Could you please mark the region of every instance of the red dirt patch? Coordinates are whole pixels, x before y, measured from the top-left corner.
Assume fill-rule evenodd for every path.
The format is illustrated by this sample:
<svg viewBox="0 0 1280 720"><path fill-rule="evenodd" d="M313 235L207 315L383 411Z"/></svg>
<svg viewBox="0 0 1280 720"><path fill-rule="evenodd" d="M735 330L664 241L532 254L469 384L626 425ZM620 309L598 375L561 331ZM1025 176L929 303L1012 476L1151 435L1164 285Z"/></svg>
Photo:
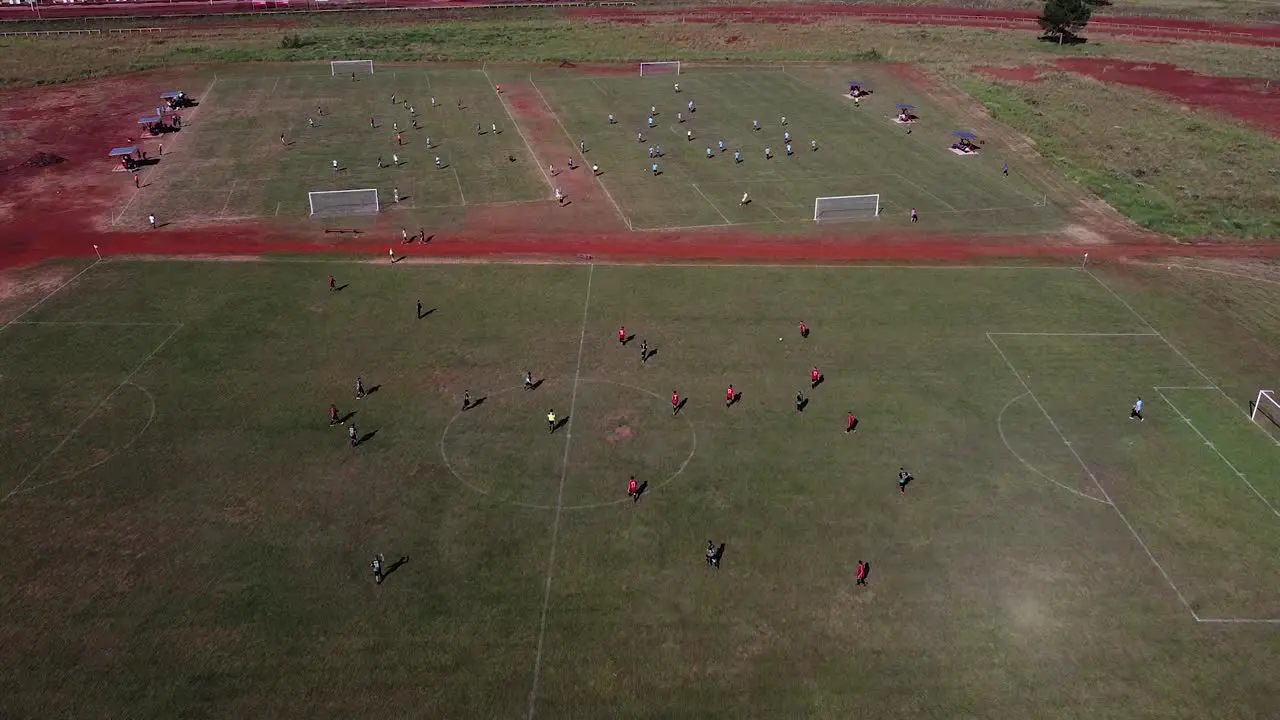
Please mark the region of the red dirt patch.
<svg viewBox="0 0 1280 720"><path fill-rule="evenodd" d="M1020 67L1014 68L983 66L974 68L978 71L998 79L1021 82L1033 82L1037 80L1039 76L1039 70L1034 67Z"/></svg>
<svg viewBox="0 0 1280 720"><path fill-rule="evenodd" d="M1152 90L1168 96L1193 108L1208 107L1257 126L1280 138L1280 88L1254 78L1227 77L1203 75L1168 64L1136 63L1111 59L1069 58L1056 61L1058 68L1087 76L1103 82L1112 83Z"/></svg>

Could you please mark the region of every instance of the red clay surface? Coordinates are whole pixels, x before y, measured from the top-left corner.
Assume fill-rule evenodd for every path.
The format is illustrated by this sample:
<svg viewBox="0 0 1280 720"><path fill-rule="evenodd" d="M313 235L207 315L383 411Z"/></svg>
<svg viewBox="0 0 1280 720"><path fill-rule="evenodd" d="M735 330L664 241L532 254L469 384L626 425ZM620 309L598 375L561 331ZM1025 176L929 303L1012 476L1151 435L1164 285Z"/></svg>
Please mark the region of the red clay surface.
<svg viewBox="0 0 1280 720"><path fill-rule="evenodd" d="M1280 88L1271 83L1254 78L1230 77L1203 75L1168 64L1140 63L1101 58L1067 58L1057 60L1054 67L1106 82L1156 91L1192 108L1210 108L1252 124L1280 138ZM1002 68L983 67L978 70L1001 79L1026 82L1037 80L1039 71L1036 67Z"/></svg>
<svg viewBox="0 0 1280 720"><path fill-rule="evenodd" d="M920 6L903 7L864 5L801 5L765 7L714 6L677 10L649 11L625 8L567 9L568 16L626 23L639 23L675 19L690 22L810 23L833 17L854 17L874 22L1029 30L1037 30L1036 11L973 9ZM459 0L372 0L319 5L305 1L264 10L244 1L218 0L211 2L125 2L104 4L50 5L41 7L41 18L152 17L256 13L260 16L313 11L320 6L328 11L370 8L430 9L459 9L483 5L540 6L554 3ZM1095 15L1089 25L1089 32L1153 38L1168 38L1280 47L1280 25L1259 26L1192 20ZM33 11L21 6L4 6L0 8L0 20L31 19Z"/></svg>

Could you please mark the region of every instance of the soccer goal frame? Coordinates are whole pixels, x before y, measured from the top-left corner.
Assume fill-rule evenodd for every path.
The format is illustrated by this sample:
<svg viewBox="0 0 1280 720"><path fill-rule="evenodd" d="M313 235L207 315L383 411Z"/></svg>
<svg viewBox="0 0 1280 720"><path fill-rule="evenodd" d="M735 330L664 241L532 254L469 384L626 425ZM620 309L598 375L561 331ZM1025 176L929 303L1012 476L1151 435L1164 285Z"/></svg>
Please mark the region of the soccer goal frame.
<svg viewBox="0 0 1280 720"><path fill-rule="evenodd" d="M370 215L380 213L380 203L377 189L354 189L352 190L326 191L314 191L308 193L310 216Z"/></svg>
<svg viewBox="0 0 1280 720"><path fill-rule="evenodd" d="M1260 414L1272 424L1280 429L1280 403L1276 400L1274 391L1270 390L1260 389L1250 407L1250 419L1256 423Z"/></svg>
<svg viewBox="0 0 1280 720"><path fill-rule="evenodd" d="M655 75L681 75L681 61L657 61L655 62L641 62L639 66L640 75L643 77Z"/></svg>
<svg viewBox="0 0 1280 720"><path fill-rule="evenodd" d="M336 60L331 62L331 73L334 77L340 73L344 74L352 72L367 72L367 74L374 74L373 60Z"/></svg>
<svg viewBox="0 0 1280 720"><path fill-rule="evenodd" d="M819 197L815 199L813 219L814 223L874 219L879 217L881 207L879 194L865 194L860 195Z"/></svg>

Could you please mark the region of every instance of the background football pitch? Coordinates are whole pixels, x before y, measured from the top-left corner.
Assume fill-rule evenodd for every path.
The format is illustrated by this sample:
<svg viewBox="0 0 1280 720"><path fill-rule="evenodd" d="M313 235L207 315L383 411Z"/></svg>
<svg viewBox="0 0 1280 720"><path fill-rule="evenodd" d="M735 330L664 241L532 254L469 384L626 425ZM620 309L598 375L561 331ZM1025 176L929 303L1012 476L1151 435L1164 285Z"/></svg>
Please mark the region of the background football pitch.
<svg viewBox="0 0 1280 720"><path fill-rule="evenodd" d="M982 156L960 157L949 151L952 131L969 129L972 121L889 70L873 67L686 67L684 75L652 77L549 67L503 66L481 69L380 65L373 76L330 76L327 64L223 68L198 95L202 106L188 113L188 127L170 141L162 163L146 175L146 186L113 214L118 225L140 225L149 213L176 225L268 218L295 224L308 218L307 191L378 188L386 226L437 229L460 226L475 210L521 212L524 205L550 205L555 185L579 201L585 188L600 196L598 207L566 207L583 229L612 226L640 230L739 225L767 231L811 228L814 197L879 193L885 217L875 227L905 224L913 206L932 230L1021 233L1057 229L1064 219L1050 170L1011 151L1008 137L990 136ZM892 122L895 103L912 103L921 119L911 130ZM849 79L860 79L876 92L857 107L846 97ZM647 148L661 144L660 177L651 174ZM581 166L599 165L598 178L581 168L565 178L569 156ZM794 155L785 155L784 131L791 133ZM348 218L314 223L361 225ZM647 126L650 107L657 107L653 128ZM393 187L401 191L402 203L393 204ZM753 199L749 206L738 203L744 191ZM1011 177L1000 174L1004 162L1011 163ZM415 111L390 103L392 94ZM733 151L741 151L743 163L733 163Z"/></svg>
<svg viewBox="0 0 1280 720"><path fill-rule="evenodd" d="M541 717L1265 717L1273 710L1280 610L1277 442L1242 410L1258 386L1274 381L1276 288L1264 283L1169 269L987 268L755 268L373 264L345 262L193 263L126 260L31 270L82 275L33 309L6 307L0 347L0 499L0 616L0 716L523 717L534 708ZM333 401L367 440L354 451L324 417ZM367 569L372 552L409 559L377 587ZM620 323L659 351L642 367L636 346L616 347ZM826 374L802 414L791 403L815 364ZM728 544L722 570L711 573L701 559L707 539ZM873 564L869 587L854 588L851 567L860 558ZM630 473L650 484L636 505L623 497ZM1125 419L1135 394L1148 401L1145 423ZM542 417L550 406L568 423L550 436ZM904 498L894 484L899 465L916 474ZM720 398L731 381L744 397L727 411ZM545 381L533 392L518 388L525 368ZM674 418L666 397L676 388L689 402ZM847 409L862 419L856 435L842 433ZM464 389L484 402L460 413ZM356 375L374 392L352 400ZM814 330L806 341L794 329L801 318Z"/></svg>

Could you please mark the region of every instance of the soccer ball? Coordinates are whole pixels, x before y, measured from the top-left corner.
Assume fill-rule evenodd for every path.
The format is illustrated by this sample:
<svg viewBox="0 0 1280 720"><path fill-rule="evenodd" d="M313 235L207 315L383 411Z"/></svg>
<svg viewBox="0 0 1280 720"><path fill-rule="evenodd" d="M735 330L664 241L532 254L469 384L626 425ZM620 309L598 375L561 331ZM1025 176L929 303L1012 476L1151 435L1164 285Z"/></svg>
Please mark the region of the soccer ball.
<svg viewBox="0 0 1280 720"><path fill-rule="evenodd" d="M778 341L781 342L783 341L783 339L780 335L780 337L778 337Z"/></svg>

